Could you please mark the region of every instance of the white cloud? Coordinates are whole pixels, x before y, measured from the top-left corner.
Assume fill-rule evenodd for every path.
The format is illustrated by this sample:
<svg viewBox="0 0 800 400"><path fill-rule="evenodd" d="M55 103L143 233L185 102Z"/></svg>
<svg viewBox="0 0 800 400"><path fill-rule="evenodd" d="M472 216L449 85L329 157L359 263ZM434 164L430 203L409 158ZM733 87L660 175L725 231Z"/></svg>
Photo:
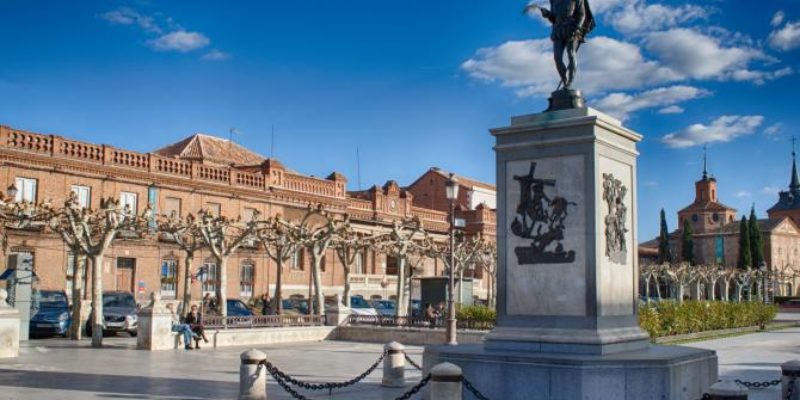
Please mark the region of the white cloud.
<svg viewBox="0 0 800 400"><path fill-rule="evenodd" d="M672 106L665 107L657 111L661 114L680 114L684 112L685 110L681 107L676 105L672 105Z"/></svg>
<svg viewBox="0 0 800 400"><path fill-rule="evenodd" d="M772 186L766 186L762 188L762 193L772 195L778 195L779 193L782 189L778 187Z"/></svg>
<svg viewBox="0 0 800 400"><path fill-rule="evenodd" d="M475 78L487 81L499 81L503 86L516 88L520 96L546 95L553 91L559 78L553 65L552 50L552 43L550 39L536 39L524 41L510 41L496 47L479 49L473 57L462 64L461 68ZM596 37L586 43L581 49L579 60L580 66L576 86L588 93L597 93L609 90L622 90L639 88L643 86L669 82L678 78L673 72L653 61L646 60L637 45L606 37Z"/></svg>
<svg viewBox="0 0 800 400"><path fill-rule="evenodd" d="M682 102L711 95L709 91L695 87L678 85L679 86L663 87L654 89L635 94L619 93L612 93L593 103L593 107L610 114L620 119L627 119L631 113L642 109L669 106Z"/></svg>
<svg viewBox="0 0 800 400"><path fill-rule="evenodd" d="M683 148L716 142L728 142L740 137L754 133L759 126L763 123L765 117L758 115L745 116L731 115L725 115L718 118L708 125L698 123L691 125L683 130L665 135L662 140L668 147L677 148Z"/></svg>
<svg viewBox="0 0 800 400"><path fill-rule="evenodd" d="M223 52L216 49L213 49L205 54L201 57L203 60L212 61L222 61L226 60L230 58L230 54L226 53Z"/></svg>
<svg viewBox="0 0 800 400"><path fill-rule="evenodd" d="M771 24L773 27L777 27L782 24L785 19L785 14L782 10L778 10L774 15L771 20Z"/></svg>
<svg viewBox="0 0 800 400"><path fill-rule="evenodd" d="M656 181L645 181L644 184L645 186L654 187L659 185L660 184Z"/></svg>
<svg viewBox="0 0 800 400"><path fill-rule="evenodd" d="M772 32L769 37L769 42L772 47L778 50L787 51L800 47L800 21L788 22L783 27Z"/></svg>
<svg viewBox="0 0 800 400"><path fill-rule="evenodd" d="M678 28L665 31L650 33L645 40L646 49L656 55L661 62L671 70L687 79L713 79L724 80L728 79L761 81L772 78L769 74L759 71L751 71L748 67L755 61L774 62L775 60L769 57L759 50L751 47L726 47L716 38L691 29Z"/></svg>
<svg viewBox="0 0 800 400"><path fill-rule="evenodd" d="M751 197L752 195L752 193L748 191L739 191L735 193L734 196L738 198L742 198Z"/></svg>
<svg viewBox="0 0 800 400"><path fill-rule="evenodd" d="M189 32L181 30L169 33L161 36L148 42L150 47L157 51L172 51L184 53L200 49L206 46L210 43L209 39L201 33L197 32Z"/></svg>
<svg viewBox="0 0 800 400"><path fill-rule="evenodd" d="M707 19L708 13L705 8L693 5L686 5L675 7L659 4L647 4L642 0L629 2L623 7L609 14L608 18L612 26L618 31L625 34L634 34L649 31L656 31L674 27L684 23L699 19Z"/></svg>
<svg viewBox="0 0 800 400"><path fill-rule="evenodd" d="M154 18L150 16L143 15L132 9L127 7L122 7L99 15L99 17L107 21L112 24L125 25L137 24L144 32L162 34L162 29L158 25Z"/></svg>
<svg viewBox="0 0 800 400"><path fill-rule="evenodd" d="M776 123L771 125L764 129L764 134L768 135L769 136L773 136L779 134L783 129L783 124L781 123Z"/></svg>

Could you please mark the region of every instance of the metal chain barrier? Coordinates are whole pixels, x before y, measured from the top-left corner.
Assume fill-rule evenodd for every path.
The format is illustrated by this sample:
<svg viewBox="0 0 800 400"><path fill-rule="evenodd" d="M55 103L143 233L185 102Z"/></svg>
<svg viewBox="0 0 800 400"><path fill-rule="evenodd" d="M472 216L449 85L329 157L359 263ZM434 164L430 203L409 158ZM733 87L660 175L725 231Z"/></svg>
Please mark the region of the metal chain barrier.
<svg viewBox="0 0 800 400"><path fill-rule="evenodd" d="M750 389L762 389L781 384L781 379L779 379L768 381L753 381L755 382L747 381L743 381L738 379L734 381Z"/></svg>
<svg viewBox="0 0 800 400"><path fill-rule="evenodd" d="M406 392L400 396L394 399L397 400L408 400L415 394L419 392L422 388L428 384L431 378L431 374L428 374L418 383Z"/></svg>
<svg viewBox="0 0 800 400"><path fill-rule="evenodd" d="M421 371L422 369L422 367L416 363L406 354L404 354L406 361L416 369Z"/></svg>
<svg viewBox="0 0 800 400"><path fill-rule="evenodd" d="M385 352L378 359L375 363L368 368L365 372L350 380L342 382L311 383L298 380L285 373L273 365L268 361L264 361L262 365L266 368L269 373L280 383L281 381L301 388L314 391L319 390L328 390L329 394L334 389L340 389L351 386L359 382L374 371L378 367L385 357Z"/></svg>
<svg viewBox="0 0 800 400"><path fill-rule="evenodd" d="M471 393L472 393L475 398L479 400L489 400L488 398L478 391L466 377L462 377L462 383L465 389Z"/></svg>

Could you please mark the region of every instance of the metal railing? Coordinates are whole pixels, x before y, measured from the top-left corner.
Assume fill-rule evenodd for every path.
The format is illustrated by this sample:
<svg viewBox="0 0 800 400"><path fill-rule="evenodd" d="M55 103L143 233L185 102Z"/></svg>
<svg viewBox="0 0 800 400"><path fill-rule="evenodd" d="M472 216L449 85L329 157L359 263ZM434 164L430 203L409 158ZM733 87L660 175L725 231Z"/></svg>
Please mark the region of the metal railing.
<svg viewBox="0 0 800 400"><path fill-rule="evenodd" d="M349 320L349 325L354 326L371 326L394 327L408 327L431 328L445 328L445 318L430 319L421 317L408 317L386 316L379 315L375 316L367 315L350 315ZM457 325L458 329L482 330L492 330L496 324L492 321L465 320L458 320Z"/></svg>
<svg viewBox="0 0 800 400"><path fill-rule="evenodd" d="M246 316L226 316L228 317L209 315L203 317L203 324L206 329L233 329L254 328L279 327L324 326L327 318L323 315L268 315Z"/></svg>

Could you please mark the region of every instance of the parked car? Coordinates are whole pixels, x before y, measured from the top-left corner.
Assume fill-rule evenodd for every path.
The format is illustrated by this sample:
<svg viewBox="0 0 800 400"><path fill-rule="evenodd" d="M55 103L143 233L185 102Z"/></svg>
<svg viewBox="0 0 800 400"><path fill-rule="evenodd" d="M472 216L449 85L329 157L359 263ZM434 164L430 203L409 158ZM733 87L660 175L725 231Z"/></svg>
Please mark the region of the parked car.
<svg viewBox="0 0 800 400"><path fill-rule="evenodd" d="M138 308L134 296L130 292L120 291L108 291L103 293L103 335L120 332L126 332L131 336L136 336L138 323L137 316ZM86 325L86 332L87 336L92 336L92 324L90 319Z"/></svg>
<svg viewBox="0 0 800 400"><path fill-rule="evenodd" d="M351 296L351 311L353 315L377 316L378 314L377 310L370 305L362 296Z"/></svg>
<svg viewBox="0 0 800 400"><path fill-rule="evenodd" d="M31 318L29 328L30 336L46 336L57 335L66 337L72 320L70 310L65 292L61 291L40 290L34 299L34 305L38 311Z"/></svg>
<svg viewBox="0 0 800 400"><path fill-rule="evenodd" d="M384 316L394 316L397 314L397 310L395 302L391 300L371 300L370 303L372 307L376 310L379 315Z"/></svg>
<svg viewBox="0 0 800 400"><path fill-rule="evenodd" d="M227 316L240 317L253 316L254 312L242 301L237 299L227 299Z"/></svg>
<svg viewBox="0 0 800 400"><path fill-rule="evenodd" d="M307 315L309 312L308 301L304 299L283 299L282 302L283 313L286 315Z"/></svg>

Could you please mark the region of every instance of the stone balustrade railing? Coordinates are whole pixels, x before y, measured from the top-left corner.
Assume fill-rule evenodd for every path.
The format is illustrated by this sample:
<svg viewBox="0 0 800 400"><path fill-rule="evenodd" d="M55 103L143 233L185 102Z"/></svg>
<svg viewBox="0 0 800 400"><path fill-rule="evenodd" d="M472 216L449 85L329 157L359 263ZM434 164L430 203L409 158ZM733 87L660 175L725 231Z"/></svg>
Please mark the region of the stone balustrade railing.
<svg viewBox="0 0 800 400"><path fill-rule="evenodd" d="M53 157L124 168L216 184L222 184L255 189L265 191L269 189L264 174L238 170L237 168L206 165L193 162L160 156L152 153L141 153L124 150L105 145L97 145L68 139L55 135L44 135L0 126L0 148L36 153ZM344 192L337 190L336 182L286 173L282 188L320 196L340 198L346 197Z"/></svg>
<svg viewBox="0 0 800 400"><path fill-rule="evenodd" d="M8 150L39 154L55 158L120 168L128 170L155 174L217 185L224 185L260 191L269 191L272 187L316 196L348 200L348 208L356 218L367 219L374 219L377 212L373 203L367 200L347 197L344 183L340 180L322 179L273 170L273 177L269 178L261 173L246 171L231 167L214 166L162 156L152 153L142 153L124 150L106 145L99 145L68 139L55 135L46 135L0 126L0 150ZM445 231L448 226L447 213L416 207L412 207L412 214L421 218L427 230Z"/></svg>

